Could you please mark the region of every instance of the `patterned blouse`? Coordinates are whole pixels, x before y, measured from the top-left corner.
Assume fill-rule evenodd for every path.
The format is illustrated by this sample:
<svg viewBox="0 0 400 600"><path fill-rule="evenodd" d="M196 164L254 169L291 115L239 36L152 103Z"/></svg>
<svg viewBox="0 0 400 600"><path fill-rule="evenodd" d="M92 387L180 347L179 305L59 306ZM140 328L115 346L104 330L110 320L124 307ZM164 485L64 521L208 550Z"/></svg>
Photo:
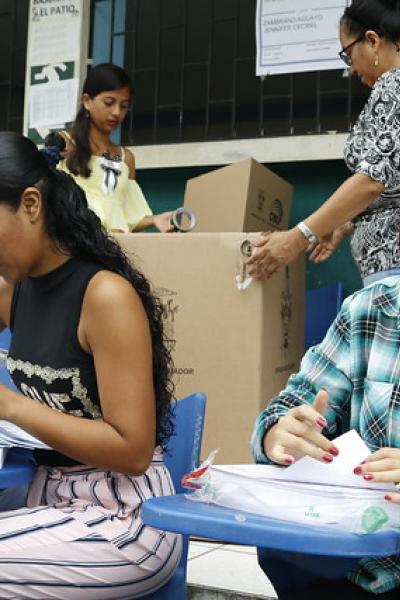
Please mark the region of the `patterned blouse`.
<svg viewBox="0 0 400 600"><path fill-rule="evenodd" d="M340 312L321 343L308 351L303 359L300 371L289 378L286 388L277 396L257 418L251 441L253 457L257 463L270 463L262 448L265 432L293 407L312 403L317 392L323 388L329 392L329 408L325 414L328 424L324 433L331 439L338 434L342 419L347 420L346 413L350 412L350 427L358 432L373 453L382 447L400 448L400 276L392 276L357 292L345 300ZM351 580L369 592L378 594L400 586L400 554L380 559L370 558L362 559L349 575Z"/></svg>
<svg viewBox="0 0 400 600"><path fill-rule="evenodd" d="M344 158L349 169L354 173L362 173L385 185L385 192L369 206L367 210L354 219L355 228L351 243L352 255L361 272L362 277L378 272L400 267L400 208L400 68L395 68L384 73L375 83L368 100L353 128L345 145Z"/></svg>

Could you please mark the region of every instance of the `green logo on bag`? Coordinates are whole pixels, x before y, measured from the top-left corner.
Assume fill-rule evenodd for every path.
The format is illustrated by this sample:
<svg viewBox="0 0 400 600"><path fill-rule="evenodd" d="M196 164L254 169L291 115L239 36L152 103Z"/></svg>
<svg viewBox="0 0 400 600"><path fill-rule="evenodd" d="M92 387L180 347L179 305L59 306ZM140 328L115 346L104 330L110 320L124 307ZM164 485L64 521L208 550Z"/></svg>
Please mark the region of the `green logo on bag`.
<svg viewBox="0 0 400 600"><path fill-rule="evenodd" d="M307 508L309 509L305 511L305 516L310 517L316 518L320 518L320 513L318 512L317 511L316 507L312 505L311 505Z"/></svg>
<svg viewBox="0 0 400 600"><path fill-rule="evenodd" d="M381 507L375 506L371 506L363 513L362 518L362 528L368 533L373 533L379 530L389 519L387 514Z"/></svg>

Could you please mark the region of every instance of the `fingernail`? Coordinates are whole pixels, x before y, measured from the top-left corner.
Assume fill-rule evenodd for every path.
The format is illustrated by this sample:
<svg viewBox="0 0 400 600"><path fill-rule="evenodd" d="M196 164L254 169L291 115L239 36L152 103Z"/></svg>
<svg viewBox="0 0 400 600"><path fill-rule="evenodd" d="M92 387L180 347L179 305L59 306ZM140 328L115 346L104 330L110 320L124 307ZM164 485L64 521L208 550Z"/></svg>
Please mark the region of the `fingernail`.
<svg viewBox="0 0 400 600"><path fill-rule="evenodd" d="M292 458L285 458L284 462L287 464L289 464L289 465L293 463L294 462Z"/></svg>
<svg viewBox="0 0 400 600"><path fill-rule="evenodd" d="M334 456L338 456L339 452L339 451L336 447L332 446L329 450L329 453Z"/></svg>
<svg viewBox="0 0 400 600"><path fill-rule="evenodd" d="M316 421L317 425L321 427L325 427L327 424L326 420L322 417L318 417Z"/></svg>
<svg viewBox="0 0 400 600"><path fill-rule="evenodd" d="M370 481L374 479L374 475L370 473L366 473L364 476L364 479L368 481Z"/></svg>
<svg viewBox="0 0 400 600"><path fill-rule="evenodd" d="M324 455L322 458L325 462L330 463L333 461L333 457L330 455Z"/></svg>
<svg viewBox="0 0 400 600"><path fill-rule="evenodd" d="M354 474L357 475L361 475L362 473L362 469L359 465L358 467L356 467L353 471Z"/></svg>
<svg viewBox="0 0 400 600"><path fill-rule="evenodd" d="M387 495L384 496L385 500L391 501L392 499L392 497L391 496L387 494Z"/></svg>

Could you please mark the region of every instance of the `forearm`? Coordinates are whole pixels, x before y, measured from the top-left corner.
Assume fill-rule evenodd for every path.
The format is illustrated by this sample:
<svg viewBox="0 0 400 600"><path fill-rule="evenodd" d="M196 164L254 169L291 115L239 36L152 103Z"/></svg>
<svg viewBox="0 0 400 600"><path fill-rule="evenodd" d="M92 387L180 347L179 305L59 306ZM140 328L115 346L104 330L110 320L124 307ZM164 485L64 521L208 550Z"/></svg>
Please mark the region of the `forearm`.
<svg viewBox="0 0 400 600"><path fill-rule="evenodd" d="M355 174L346 180L332 195L324 204L304 221L315 234L319 238L348 223L356 216L362 212L381 194L384 189L383 185L362 174Z"/></svg>
<svg viewBox="0 0 400 600"><path fill-rule="evenodd" d="M132 228L132 232L141 232L151 227L154 227L154 216L152 215L148 215L144 217Z"/></svg>
<svg viewBox="0 0 400 600"><path fill-rule="evenodd" d="M23 395L2 387L3 404L3 413L1 417L15 424L59 452L85 464L124 473L140 474L145 471L151 459L152 452L138 443L133 444L111 425L103 420L93 420L62 413L42 404ZM137 435L138 440L143 436Z"/></svg>

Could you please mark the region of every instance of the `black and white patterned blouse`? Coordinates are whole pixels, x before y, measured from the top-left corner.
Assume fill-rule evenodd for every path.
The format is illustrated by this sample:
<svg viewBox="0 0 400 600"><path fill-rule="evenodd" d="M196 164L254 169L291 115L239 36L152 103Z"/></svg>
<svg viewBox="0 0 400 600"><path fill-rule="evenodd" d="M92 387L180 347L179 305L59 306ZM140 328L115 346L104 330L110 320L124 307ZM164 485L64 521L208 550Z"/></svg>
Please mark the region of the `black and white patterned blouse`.
<svg viewBox="0 0 400 600"><path fill-rule="evenodd" d="M362 277L375 273L400 267L400 89L400 68L395 68L384 73L375 83L368 100L353 128L345 145L344 158L349 169L354 173L362 173L385 185L385 192L369 206L367 210L354 219L355 228L351 243L352 255L361 272Z"/></svg>

